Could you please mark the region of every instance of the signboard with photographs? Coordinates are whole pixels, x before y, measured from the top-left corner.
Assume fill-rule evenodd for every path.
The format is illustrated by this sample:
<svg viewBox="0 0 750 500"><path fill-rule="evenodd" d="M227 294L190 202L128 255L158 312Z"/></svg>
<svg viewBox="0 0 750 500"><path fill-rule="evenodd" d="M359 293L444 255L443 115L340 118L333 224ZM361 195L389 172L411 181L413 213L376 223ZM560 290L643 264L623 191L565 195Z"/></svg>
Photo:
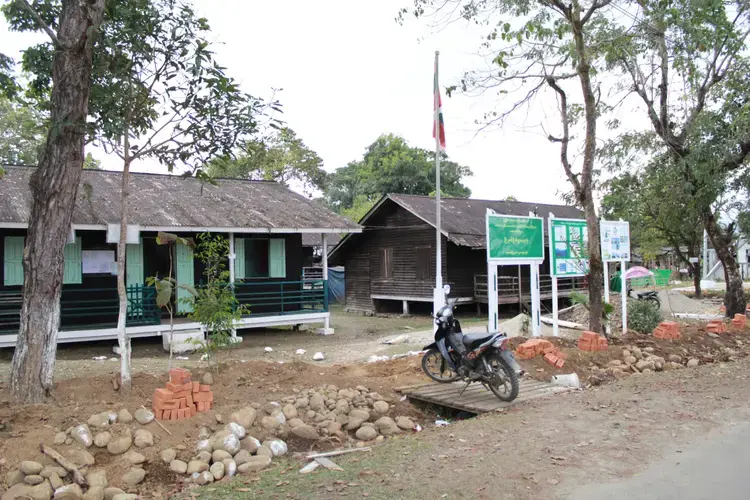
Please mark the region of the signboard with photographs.
<svg viewBox="0 0 750 500"><path fill-rule="evenodd" d="M601 221L600 227L601 237L602 258L604 262L619 261L630 261L630 246L629 223L625 221Z"/></svg>
<svg viewBox="0 0 750 500"><path fill-rule="evenodd" d="M587 244L588 246L588 231L585 220L570 219L549 218L549 243L551 259L551 275L559 277L583 276L588 274L589 266Z"/></svg>

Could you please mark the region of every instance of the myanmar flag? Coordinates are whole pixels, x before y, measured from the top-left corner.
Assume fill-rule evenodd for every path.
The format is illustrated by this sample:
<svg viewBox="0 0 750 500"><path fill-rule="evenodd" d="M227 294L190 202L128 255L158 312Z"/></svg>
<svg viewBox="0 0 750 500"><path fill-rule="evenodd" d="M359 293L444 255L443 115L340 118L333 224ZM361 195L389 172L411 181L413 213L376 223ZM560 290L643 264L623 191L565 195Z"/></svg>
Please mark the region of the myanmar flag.
<svg viewBox="0 0 750 500"><path fill-rule="evenodd" d="M437 112L439 125L439 140L441 148L445 149L446 145L444 121L442 111L442 105L438 82L438 71L437 62L436 60L434 78L434 104L437 108ZM433 122L433 128L432 137L436 138L435 122Z"/></svg>

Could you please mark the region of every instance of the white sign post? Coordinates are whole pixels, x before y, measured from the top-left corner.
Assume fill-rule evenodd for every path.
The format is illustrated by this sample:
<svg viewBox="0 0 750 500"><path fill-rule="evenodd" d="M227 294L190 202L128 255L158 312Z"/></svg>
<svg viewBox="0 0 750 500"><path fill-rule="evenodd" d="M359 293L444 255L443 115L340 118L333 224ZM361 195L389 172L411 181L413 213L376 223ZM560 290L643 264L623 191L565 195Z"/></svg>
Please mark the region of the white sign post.
<svg viewBox="0 0 750 500"><path fill-rule="evenodd" d="M531 271L532 332L534 336L541 336L541 320L539 284L539 266L544 260L543 219L532 214L528 217L503 215L498 214L487 208L486 218L487 280L488 308L488 332L497 332L498 324L498 309L497 266L502 265L530 265Z"/></svg>
<svg viewBox="0 0 750 500"><path fill-rule="evenodd" d="M622 316L622 331L624 335L627 331L627 288L625 276L627 262L629 262L631 257L629 226L629 222L625 221L606 221L602 220L600 223L600 235L602 258L605 272L604 277L604 281L605 301L609 303L610 287L607 267L609 262L620 262L621 288Z"/></svg>
<svg viewBox="0 0 750 500"><path fill-rule="evenodd" d="M585 220L577 219L565 219L555 218L551 212L548 217L548 237L550 256L550 273L552 281L553 329L553 336L559 336L558 299L558 277L570 277L585 276L588 272L588 258L587 254L588 232Z"/></svg>

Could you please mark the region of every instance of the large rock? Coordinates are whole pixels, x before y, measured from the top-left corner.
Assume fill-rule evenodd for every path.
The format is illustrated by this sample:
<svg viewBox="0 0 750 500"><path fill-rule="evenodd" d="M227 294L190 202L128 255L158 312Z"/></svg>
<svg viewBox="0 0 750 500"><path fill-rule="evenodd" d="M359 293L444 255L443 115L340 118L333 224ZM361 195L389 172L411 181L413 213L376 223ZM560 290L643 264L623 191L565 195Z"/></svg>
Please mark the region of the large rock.
<svg viewBox="0 0 750 500"><path fill-rule="evenodd" d="M286 418L282 410L280 409L279 409L272 412L271 417L277 420L279 425L282 425L286 423Z"/></svg>
<svg viewBox="0 0 750 500"><path fill-rule="evenodd" d="M109 426L110 422L109 412L103 412L92 416L88 419L87 423L89 427L101 428L104 427Z"/></svg>
<svg viewBox="0 0 750 500"><path fill-rule="evenodd" d="M305 410L309 407L309 400L306 396L301 398L297 399L294 404L296 408L300 409Z"/></svg>
<svg viewBox="0 0 750 500"><path fill-rule="evenodd" d="M309 408L317 412L325 409L325 399L320 393L316 393L312 395L309 401Z"/></svg>
<svg viewBox="0 0 750 500"><path fill-rule="evenodd" d="M204 439L200 439L198 442L196 446L196 450L197 452L208 451L209 453L213 451L213 445L210 439L206 438Z"/></svg>
<svg viewBox="0 0 750 500"><path fill-rule="evenodd" d="M53 443L58 446L64 444L67 438L67 436L65 432L57 432L54 439Z"/></svg>
<svg viewBox="0 0 750 500"><path fill-rule="evenodd" d="M241 465L237 466L237 472L243 474L249 474L260 471L266 468L270 465L272 461L270 457L262 456L254 456L247 462Z"/></svg>
<svg viewBox="0 0 750 500"><path fill-rule="evenodd" d="M241 450L247 450L250 454L254 454L261 445L259 440L251 436L247 436L240 441L240 446Z"/></svg>
<svg viewBox="0 0 750 500"><path fill-rule="evenodd" d="M359 418L363 422L367 422L370 418L370 414L368 411L361 409L354 409L350 411L348 415L349 419L355 418Z"/></svg>
<svg viewBox="0 0 750 500"><path fill-rule="evenodd" d="M79 467L83 467L93 465L95 464L95 459L92 454L85 450L73 449L68 452L68 455L75 464Z"/></svg>
<svg viewBox="0 0 750 500"><path fill-rule="evenodd" d="M53 490L55 490L59 488L64 485L63 481L57 474L53 472L53 473L49 475L48 479L49 483Z"/></svg>
<svg viewBox="0 0 750 500"><path fill-rule="evenodd" d="M655 363L649 360L642 359L637 362L635 366L638 370L642 372L647 369L652 371L655 370Z"/></svg>
<svg viewBox="0 0 750 500"><path fill-rule="evenodd" d="M383 415L387 414L390 408L388 403L384 401L380 400L382 401L375 401L373 405L373 409L376 414Z"/></svg>
<svg viewBox="0 0 750 500"><path fill-rule="evenodd" d="M120 435L114 436L108 444L107 449L111 454L116 455L124 454L125 452L129 450L132 444L132 435L130 429L126 428Z"/></svg>
<svg viewBox="0 0 750 500"><path fill-rule="evenodd" d="M33 486L22 483L18 483L11 487L0 496L0 500L25 500L29 499L34 500L50 500L51 496L51 491L46 484Z"/></svg>
<svg viewBox="0 0 750 500"><path fill-rule="evenodd" d="M283 412L287 420L289 420L298 417L298 413L297 409L294 405L290 404L286 404L282 409L282 413Z"/></svg>
<svg viewBox="0 0 750 500"><path fill-rule="evenodd" d="M212 464L209 470L215 480L220 480L224 477L225 473L225 467L223 462L217 462Z"/></svg>
<svg viewBox="0 0 750 500"><path fill-rule="evenodd" d="M199 453L194 457L193 456L193 460L203 461L207 463L210 463L212 458L212 454L208 452L204 451L203 451Z"/></svg>
<svg viewBox="0 0 750 500"><path fill-rule="evenodd" d="M348 400L344 399L339 399L336 403L335 410L339 412L341 414L348 414L350 410L350 405Z"/></svg>
<svg viewBox="0 0 750 500"><path fill-rule="evenodd" d="M142 425L145 425L153 421L155 417L153 412L143 408L140 408L135 411L135 420Z"/></svg>
<svg viewBox="0 0 750 500"><path fill-rule="evenodd" d="M669 354L667 358L668 361L671 362L682 363L682 357L678 355L674 354Z"/></svg>
<svg viewBox="0 0 750 500"><path fill-rule="evenodd" d="M24 478L25 476L23 472L19 470L13 470L8 472L6 476L6 485L9 487L15 486L14 485L23 483Z"/></svg>
<svg viewBox="0 0 750 500"><path fill-rule="evenodd" d="M104 494L105 496L105 500L114 500L115 496L119 495L120 494L125 494L125 492L119 488L113 487L107 487L109 488L105 488Z"/></svg>
<svg viewBox="0 0 750 500"><path fill-rule="evenodd" d="M91 431L87 425L79 425L72 430L70 434L73 440L86 448L90 447L93 443L93 437Z"/></svg>
<svg viewBox="0 0 750 500"><path fill-rule="evenodd" d="M277 457L286 455L288 450L287 444L283 441L279 439L269 439L264 442L263 446L271 450L273 457Z"/></svg>
<svg viewBox="0 0 750 500"><path fill-rule="evenodd" d="M220 462L228 458L232 458L231 454L223 450L215 450L211 455L211 461L214 462Z"/></svg>
<svg viewBox="0 0 750 500"><path fill-rule="evenodd" d="M154 441L153 434L149 431L145 429L139 429L135 431L134 442L135 446L139 448L143 448L150 447L154 445Z"/></svg>
<svg viewBox="0 0 750 500"><path fill-rule="evenodd" d="M123 408L118 412L117 419L119 423L127 424L132 422L133 421L133 417L129 411L127 409Z"/></svg>
<svg viewBox="0 0 750 500"><path fill-rule="evenodd" d="M176 451L170 448L164 450L160 453L160 457L163 462L168 464L173 460L176 458Z"/></svg>
<svg viewBox="0 0 750 500"><path fill-rule="evenodd" d="M199 473L195 473L191 475L191 479L194 483L202 486L213 482L214 478L211 472L206 471Z"/></svg>
<svg viewBox="0 0 750 500"><path fill-rule="evenodd" d="M357 439L364 441L369 441L374 439L379 435L375 428L368 426L364 426L366 427L361 427L356 431L355 435Z"/></svg>
<svg viewBox="0 0 750 500"><path fill-rule="evenodd" d="M235 422L231 422L225 425L225 429L229 431L235 435L239 440L243 439L246 435L246 428L241 425Z"/></svg>
<svg viewBox="0 0 750 500"><path fill-rule="evenodd" d="M24 483L30 485L34 486L42 483L46 480L45 479L39 475L27 475L24 479Z"/></svg>
<svg viewBox="0 0 750 500"><path fill-rule="evenodd" d="M304 421L299 418L293 418L288 421L289 428L293 429L301 425L304 425Z"/></svg>
<svg viewBox="0 0 750 500"><path fill-rule="evenodd" d="M409 431L414 429L415 425L412 420L406 417L402 416L401 416L396 419L396 424L400 429L404 430Z"/></svg>
<svg viewBox="0 0 750 500"><path fill-rule="evenodd" d="M82 500L105 500L105 488L100 487L96 486L94 487L90 487L84 495Z"/></svg>
<svg viewBox="0 0 750 500"><path fill-rule="evenodd" d="M277 410L281 410L281 405L277 402L270 402L263 405L263 411L269 415L270 415Z"/></svg>
<svg viewBox="0 0 750 500"><path fill-rule="evenodd" d="M345 427L347 431L355 431L360 428L363 422L364 421L360 418L356 417L349 417L348 422Z"/></svg>
<svg viewBox="0 0 750 500"><path fill-rule="evenodd" d="M94 444L96 447L103 448L107 446L111 440L112 436L111 433L107 431L104 431L99 433L94 436Z"/></svg>
<svg viewBox="0 0 750 500"><path fill-rule="evenodd" d="M296 436L303 439L310 440L318 440L319 436L318 432L312 426L308 425L301 425L291 429L291 433Z"/></svg>
<svg viewBox="0 0 750 500"><path fill-rule="evenodd" d="M124 454L123 458L133 465L138 465L143 463L147 460L145 456L133 450L132 450Z"/></svg>
<svg viewBox="0 0 750 500"><path fill-rule="evenodd" d="M234 457L233 459L235 462L237 466L238 466L248 461L252 455L246 450L240 450ZM233 457L228 457L231 458Z"/></svg>
<svg viewBox="0 0 750 500"><path fill-rule="evenodd" d="M630 355L623 358L625 363L628 365L636 364L637 360L634 356Z"/></svg>
<svg viewBox="0 0 750 500"><path fill-rule="evenodd" d="M375 423L376 427L380 433L385 436L388 436L399 433L402 431L390 417L384 417L379 418Z"/></svg>
<svg viewBox="0 0 750 500"><path fill-rule="evenodd" d="M697 367L700 363L700 361L696 358L692 358L688 360L686 365L688 368Z"/></svg>
<svg viewBox="0 0 750 500"><path fill-rule="evenodd" d="M271 450L271 449L264 445L260 447L259 447L256 453L258 457L259 456L266 456L270 458L274 456L272 451Z"/></svg>
<svg viewBox="0 0 750 500"><path fill-rule="evenodd" d="M246 406L238 411L231 414L230 417L230 421L235 422L247 429L252 426L256 419L257 413L255 409L249 406Z"/></svg>
<svg viewBox="0 0 750 500"><path fill-rule="evenodd" d="M175 459L170 462L169 467L171 471L181 474L185 474L188 468L188 464L180 460Z"/></svg>
<svg viewBox="0 0 750 500"><path fill-rule="evenodd" d="M211 440L212 451L218 450L222 450L234 455L240 450L240 441L237 436L230 431L225 430L217 432Z"/></svg>
<svg viewBox="0 0 750 500"><path fill-rule="evenodd" d="M213 385L214 382L212 374L207 372L203 375L201 384L205 385Z"/></svg>
<svg viewBox="0 0 750 500"><path fill-rule="evenodd" d="M230 478L237 474L237 465L235 460L231 459L227 459L222 462L224 464L225 468L225 476Z"/></svg>
<svg viewBox="0 0 750 500"><path fill-rule="evenodd" d="M82 500L83 496L83 493L79 485L72 483L74 484L69 484L57 489L54 493L54 500Z"/></svg>
<svg viewBox="0 0 750 500"><path fill-rule="evenodd" d="M37 462L33 461L22 461L19 465L19 469L23 474L28 475L39 475L43 468L43 465Z"/></svg>
<svg viewBox="0 0 750 500"><path fill-rule="evenodd" d="M45 466L39 474L40 475L45 478L49 478L54 472L58 477L63 478L68 475L68 471L60 466Z"/></svg>
<svg viewBox="0 0 750 500"><path fill-rule="evenodd" d="M270 416L266 416L261 419L261 427L267 431L272 431L280 427L281 423L275 418Z"/></svg>
<svg viewBox="0 0 750 500"><path fill-rule="evenodd" d="M198 473L209 470L209 464L206 462L198 460L191 460L187 466L187 473L190 474Z"/></svg>
<svg viewBox="0 0 750 500"><path fill-rule="evenodd" d="M99 486L103 489L108 486L106 471L101 469L96 470L92 470L87 473L85 477L86 481L90 487L93 486Z"/></svg>
<svg viewBox="0 0 750 500"><path fill-rule="evenodd" d="M135 486L139 484L144 480L146 473L144 469L137 467L132 467L123 474L122 478L122 482L127 485L131 486Z"/></svg>

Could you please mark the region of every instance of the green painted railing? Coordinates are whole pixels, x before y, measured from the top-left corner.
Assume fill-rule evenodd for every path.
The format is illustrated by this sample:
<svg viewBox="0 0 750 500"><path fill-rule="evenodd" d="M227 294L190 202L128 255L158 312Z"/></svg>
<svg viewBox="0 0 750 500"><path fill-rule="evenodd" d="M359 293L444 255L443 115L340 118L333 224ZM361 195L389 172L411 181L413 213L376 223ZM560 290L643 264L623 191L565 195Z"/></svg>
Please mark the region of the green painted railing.
<svg viewBox="0 0 750 500"><path fill-rule="evenodd" d="M250 316L279 314L283 315L299 313L316 312L328 312L329 308L328 280L309 281L259 282L238 282L234 283L235 295L240 303L249 307L250 311Z"/></svg>
<svg viewBox="0 0 750 500"><path fill-rule="evenodd" d="M112 327L116 326L119 309L119 301L116 288L72 288L63 286L61 301L61 331ZM127 286L128 308L127 326L139 326L160 324L160 312L155 303L155 288L143 285ZM7 334L18 331L22 297L20 289L0 292L0 332Z"/></svg>

